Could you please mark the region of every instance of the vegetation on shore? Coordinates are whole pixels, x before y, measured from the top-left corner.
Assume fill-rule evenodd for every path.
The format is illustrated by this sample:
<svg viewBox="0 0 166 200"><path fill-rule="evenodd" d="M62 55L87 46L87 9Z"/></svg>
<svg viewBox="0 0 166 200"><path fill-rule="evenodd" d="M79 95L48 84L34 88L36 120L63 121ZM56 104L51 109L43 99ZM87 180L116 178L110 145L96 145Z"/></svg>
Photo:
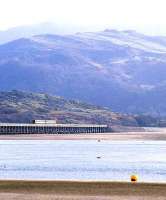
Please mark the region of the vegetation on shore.
<svg viewBox="0 0 166 200"><path fill-rule="evenodd" d="M90 124L88 123L97 124L106 124L112 126L120 126L118 127L125 126L133 127L146 126L159 126L159 124L162 121L156 118L147 116L130 115L117 113L113 112L108 108L106 108L89 104L75 100L67 100L61 97L57 96L51 96L51 95L27 92L13 90L9 92L0 92L0 122L17 122L28 123L35 119L56 119L60 123L77 123L77 124L81 123Z"/></svg>
<svg viewBox="0 0 166 200"><path fill-rule="evenodd" d="M14 91L7 92L0 92L0 122L30 122L34 119L57 119L58 123L87 123L98 124L119 125L134 126L138 126L137 122L134 117L122 114L115 113L108 109L109 108L104 108L84 103L79 101L73 100L65 100L64 98L56 96L52 96L45 94L29 93L21 91Z"/></svg>

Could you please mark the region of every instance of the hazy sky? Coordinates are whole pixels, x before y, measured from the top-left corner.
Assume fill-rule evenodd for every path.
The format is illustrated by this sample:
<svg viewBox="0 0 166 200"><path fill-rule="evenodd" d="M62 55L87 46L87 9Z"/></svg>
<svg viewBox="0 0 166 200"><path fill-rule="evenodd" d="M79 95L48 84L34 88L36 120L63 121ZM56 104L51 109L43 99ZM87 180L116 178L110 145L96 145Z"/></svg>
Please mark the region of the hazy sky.
<svg viewBox="0 0 166 200"><path fill-rule="evenodd" d="M90 26L96 28L96 27L101 29L104 28L133 29L152 34L166 34L166 0L0 0L0 29L5 29L16 26L20 25L33 24L50 21L52 22L72 24L73 25Z"/></svg>

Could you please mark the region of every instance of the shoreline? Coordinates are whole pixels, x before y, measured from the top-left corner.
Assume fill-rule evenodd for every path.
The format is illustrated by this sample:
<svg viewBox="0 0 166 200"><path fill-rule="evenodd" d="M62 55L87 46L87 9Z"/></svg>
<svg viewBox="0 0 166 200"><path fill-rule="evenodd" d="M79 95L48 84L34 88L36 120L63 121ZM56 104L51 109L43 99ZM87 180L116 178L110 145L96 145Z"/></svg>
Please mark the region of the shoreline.
<svg viewBox="0 0 166 200"><path fill-rule="evenodd" d="M64 181L60 180L53 181L49 180L48 181L22 180L0 180L0 199L7 199L5 200L17 199L21 200L28 199L39 199L43 200L52 199L59 200L66 199L64 200L71 199L78 200L88 199L86 200L95 199L102 199L125 200L129 199L140 200L144 199L149 200L164 200L166 196L166 183L149 183L140 182L135 183L127 182L98 181L72 181L68 180Z"/></svg>
<svg viewBox="0 0 166 200"><path fill-rule="evenodd" d="M114 133L116 132L112 133L98 134L93 133L95 134L32 134L6 135L0 135L0 140L100 140L111 140L115 141L126 140L166 140L166 132L122 132Z"/></svg>
<svg viewBox="0 0 166 200"><path fill-rule="evenodd" d="M22 200L166 200L166 182L138 182L134 183L122 181L100 180L101 181L93 180L19 180L11 179L13 180L3 179L5 180L0 179L0 199L9 200L15 200L13 199ZM49 135L45 134L33 135L0 135L0 140L70 140L93 140L100 141L105 140L114 141L141 140L166 140L166 132L142 132L140 133L136 132L128 133L90 134L81 134L75 135L71 134L65 135Z"/></svg>

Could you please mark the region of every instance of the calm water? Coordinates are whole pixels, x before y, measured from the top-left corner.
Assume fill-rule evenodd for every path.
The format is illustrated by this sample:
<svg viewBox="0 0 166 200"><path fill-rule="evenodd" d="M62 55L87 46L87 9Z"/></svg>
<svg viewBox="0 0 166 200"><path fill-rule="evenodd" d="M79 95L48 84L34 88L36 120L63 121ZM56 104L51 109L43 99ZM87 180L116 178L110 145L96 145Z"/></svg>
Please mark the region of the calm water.
<svg viewBox="0 0 166 200"><path fill-rule="evenodd" d="M129 180L130 174L138 174L140 181L166 181L166 142L164 141L110 141L103 141L99 142L95 141L23 141L0 141L0 179L78 179L84 179ZM99 159L96 157L102 157Z"/></svg>

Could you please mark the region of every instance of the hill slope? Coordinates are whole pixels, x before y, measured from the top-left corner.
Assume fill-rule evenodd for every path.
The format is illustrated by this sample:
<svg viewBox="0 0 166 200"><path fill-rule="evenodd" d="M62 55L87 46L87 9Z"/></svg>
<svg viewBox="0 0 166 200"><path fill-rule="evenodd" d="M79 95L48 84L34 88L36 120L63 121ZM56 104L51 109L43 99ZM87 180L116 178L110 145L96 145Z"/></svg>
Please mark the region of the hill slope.
<svg viewBox="0 0 166 200"><path fill-rule="evenodd" d="M80 33L73 35L64 36L52 35L41 35L32 37L28 39L23 38L0 46L0 74L3 74L0 80L0 90L8 91L13 89L37 92L59 95L71 99L78 99L98 105L109 107L115 111L129 113L142 113L160 116L166 116L166 106L165 102L166 94L166 83L165 79L166 75L166 37L157 37L147 36L131 31L127 31L105 30L106 31L94 33Z"/></svg>
<svg viewBox="0 0 166 200"><path fill-rule="evenodd" d="M129 126L139 126L135 118L131 116L116 114L112 112L108 109L95 106L81 102L72 100L66 100L60 97L43 94L39 94L23 92L19 91L13 91L9 92L0 92L0 122L30 122L34 119L57 119L58 123L83 123L90 124L88 123L97 124L120 125Z"/></svg>

